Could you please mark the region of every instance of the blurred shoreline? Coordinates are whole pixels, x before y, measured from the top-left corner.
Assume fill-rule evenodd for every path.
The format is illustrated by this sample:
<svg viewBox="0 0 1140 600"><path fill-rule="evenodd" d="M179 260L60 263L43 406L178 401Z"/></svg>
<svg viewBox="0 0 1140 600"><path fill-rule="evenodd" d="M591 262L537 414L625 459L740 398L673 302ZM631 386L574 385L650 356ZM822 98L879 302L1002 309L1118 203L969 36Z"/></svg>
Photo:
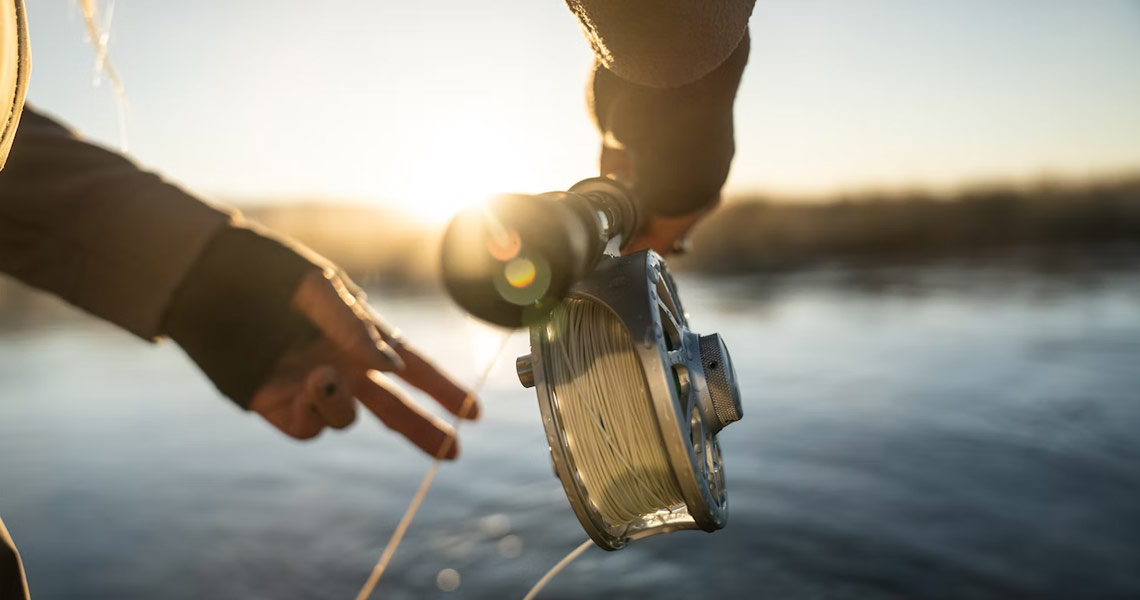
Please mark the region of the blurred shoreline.
<svg viewBox="0 0 1140 600"><path fill-rule="evenodd" d="M694 252L675 263L678 268L710 273L783 271L823 264L880 265L919 264L932 261L981 261L1000 260L1035 268L1057 261L1061 264L1093 247L1122 248L1140 245L1140 174L1088 183L1045 183L1029 187L993 185L969 187L960 192L944 194L918 192L885 194L870 193L841 196L822 203L788 203L777 199L749 198L727 203L700 225L693 237Z"/></svg>
<svg viewBox="0 0 1140 600"><path fill-rule="evenodd" d="M758 196L730 198L695 230L691 253L669 260L674 271L706 275L771 275L832 270L869 271L942 267L1000 269L1069 277L1090 271L1133 270L1140 266L1140 173L1088 183L1044 183L1034 186L975 186L953 194L872 192L837 196L828 201L798 202ZM396 208L302 201L289 203L237 206L246 217L284 235L296 238L335 262L364 287L381 289L390 294L438 292L438 245L444 224L425 224ZM0 327L7 329L29 326L67 312L57 299L30 289L11 278L0 278Z"/></svg>

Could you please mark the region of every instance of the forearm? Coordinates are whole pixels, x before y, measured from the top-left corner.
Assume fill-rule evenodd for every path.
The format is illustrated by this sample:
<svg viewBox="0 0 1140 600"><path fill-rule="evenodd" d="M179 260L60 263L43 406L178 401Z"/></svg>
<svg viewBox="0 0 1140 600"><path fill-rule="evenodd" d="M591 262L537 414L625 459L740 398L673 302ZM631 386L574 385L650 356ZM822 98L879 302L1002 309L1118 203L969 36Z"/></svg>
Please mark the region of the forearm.
<svg viewBox="0 0 1140 600"><path fill-rule="evenodd" d="M222 392L244 407L287 349L314 339L314 327L291 307L291 297L305 273L332 266L300 244L266 235L233 213L207 204L114 153L84 142L50 119L28 109L6 169L0 175L0 269L29 284L54 293L85 310L149 340L167 334L180 345Z"/></svg>
<svg viewBox="0 0 1140 600"><path fill-rule="evenodd" d="M171 297L206 244L231 221L231 214L205 203L155 175L141 170L124 157L80 140L61 125L30 109L26 110L8 162L0 177L0 270L32 285L54 293L75 305L149 340L160 334L161 316Z"/></svg>

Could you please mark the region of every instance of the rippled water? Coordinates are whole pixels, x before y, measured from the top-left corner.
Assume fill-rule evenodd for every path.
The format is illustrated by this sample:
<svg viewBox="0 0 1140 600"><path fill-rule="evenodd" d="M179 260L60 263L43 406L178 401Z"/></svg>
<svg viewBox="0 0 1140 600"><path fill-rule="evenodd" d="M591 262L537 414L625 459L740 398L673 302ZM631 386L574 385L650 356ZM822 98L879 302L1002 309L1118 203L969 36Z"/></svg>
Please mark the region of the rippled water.
<svg viewBox="0 0 1140 600"><path fill-rule="evenodd" d="M732 350L745 394L746 418L722 434L731 504L729 528L715 534L688 532L650 538L614 554L592 548L549 586L543 598L619 597L840 598L1140 597L1140 275L1127 269L1063 277L970 267L923 270L817 271L775 278L681 279L681 291L698 331L722 331ZM154 348L88 320L7 332L0 342L0 511L23 552L34 598L352 598L429 463L372 419L309 443L292 442L217 397L174 346ZM534 397L516 384L509 360L501 361L484 393L485 418L462 431L464 458L444 468L376 595L385 598L519 598L556 561L585 538L551 470ZM407 297L382 300L381 309L411 337L470 382L497 342L497 335L468 323L441 297ZM518 335L505 352L507 360L527 350Z"/></svg>

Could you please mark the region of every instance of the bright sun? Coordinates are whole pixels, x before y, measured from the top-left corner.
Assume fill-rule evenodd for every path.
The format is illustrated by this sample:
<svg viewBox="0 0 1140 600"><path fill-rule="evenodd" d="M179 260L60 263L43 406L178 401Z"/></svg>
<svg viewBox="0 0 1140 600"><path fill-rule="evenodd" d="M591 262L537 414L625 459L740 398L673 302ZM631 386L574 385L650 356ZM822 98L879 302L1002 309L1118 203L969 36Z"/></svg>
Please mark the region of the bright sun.
<svg viewBox="0 0 1140 600"><path fill-rule="evenodd" d="M539 192L556 177L549 177L545 183L534 175L548 170L539 153L530 151L534 145L517 131L493 131L477 118L442 121L420 140L423 145L420 156L431 156L430 160L419 162L408 172L408 188L405 192L406 205L412 215L427 222L444 222L463 208L483 202L498 194L517 192Z"/></svg>
<svg viewBox="0 0 1140 600"><path fill-rule="evenodd" d="M506 193L537 193L555 190L591 175L593 156L590 143L571 149L554 144L541 144L534 140L534 133L499 122L457 111L449 115L443 115L424 129L411 143L400 148L399 156L392 157L400 166L394 177L382 182L389 190L383 197L399 201L400 208L419 220L430 223L443 223L464 208Z"/></svg>

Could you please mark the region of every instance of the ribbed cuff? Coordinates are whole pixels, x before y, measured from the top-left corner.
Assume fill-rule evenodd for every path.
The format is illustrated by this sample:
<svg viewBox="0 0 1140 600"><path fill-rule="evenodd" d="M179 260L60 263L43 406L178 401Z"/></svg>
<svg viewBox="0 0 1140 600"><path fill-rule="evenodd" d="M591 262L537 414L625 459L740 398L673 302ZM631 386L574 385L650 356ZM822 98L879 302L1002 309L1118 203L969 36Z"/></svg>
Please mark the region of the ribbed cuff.
<svg viewBox="0 0 1140 600"><path fill-rule="evenodd" d="M177 342L222 393L244 408L248 407L256 390L264 383L285 351L318 338L319 332L306 318L292 308L291 300L303 277L319 266L282 242L241 227L231 226L219 232L204 249L176 292L165 314L163 332Z"/></svg>

